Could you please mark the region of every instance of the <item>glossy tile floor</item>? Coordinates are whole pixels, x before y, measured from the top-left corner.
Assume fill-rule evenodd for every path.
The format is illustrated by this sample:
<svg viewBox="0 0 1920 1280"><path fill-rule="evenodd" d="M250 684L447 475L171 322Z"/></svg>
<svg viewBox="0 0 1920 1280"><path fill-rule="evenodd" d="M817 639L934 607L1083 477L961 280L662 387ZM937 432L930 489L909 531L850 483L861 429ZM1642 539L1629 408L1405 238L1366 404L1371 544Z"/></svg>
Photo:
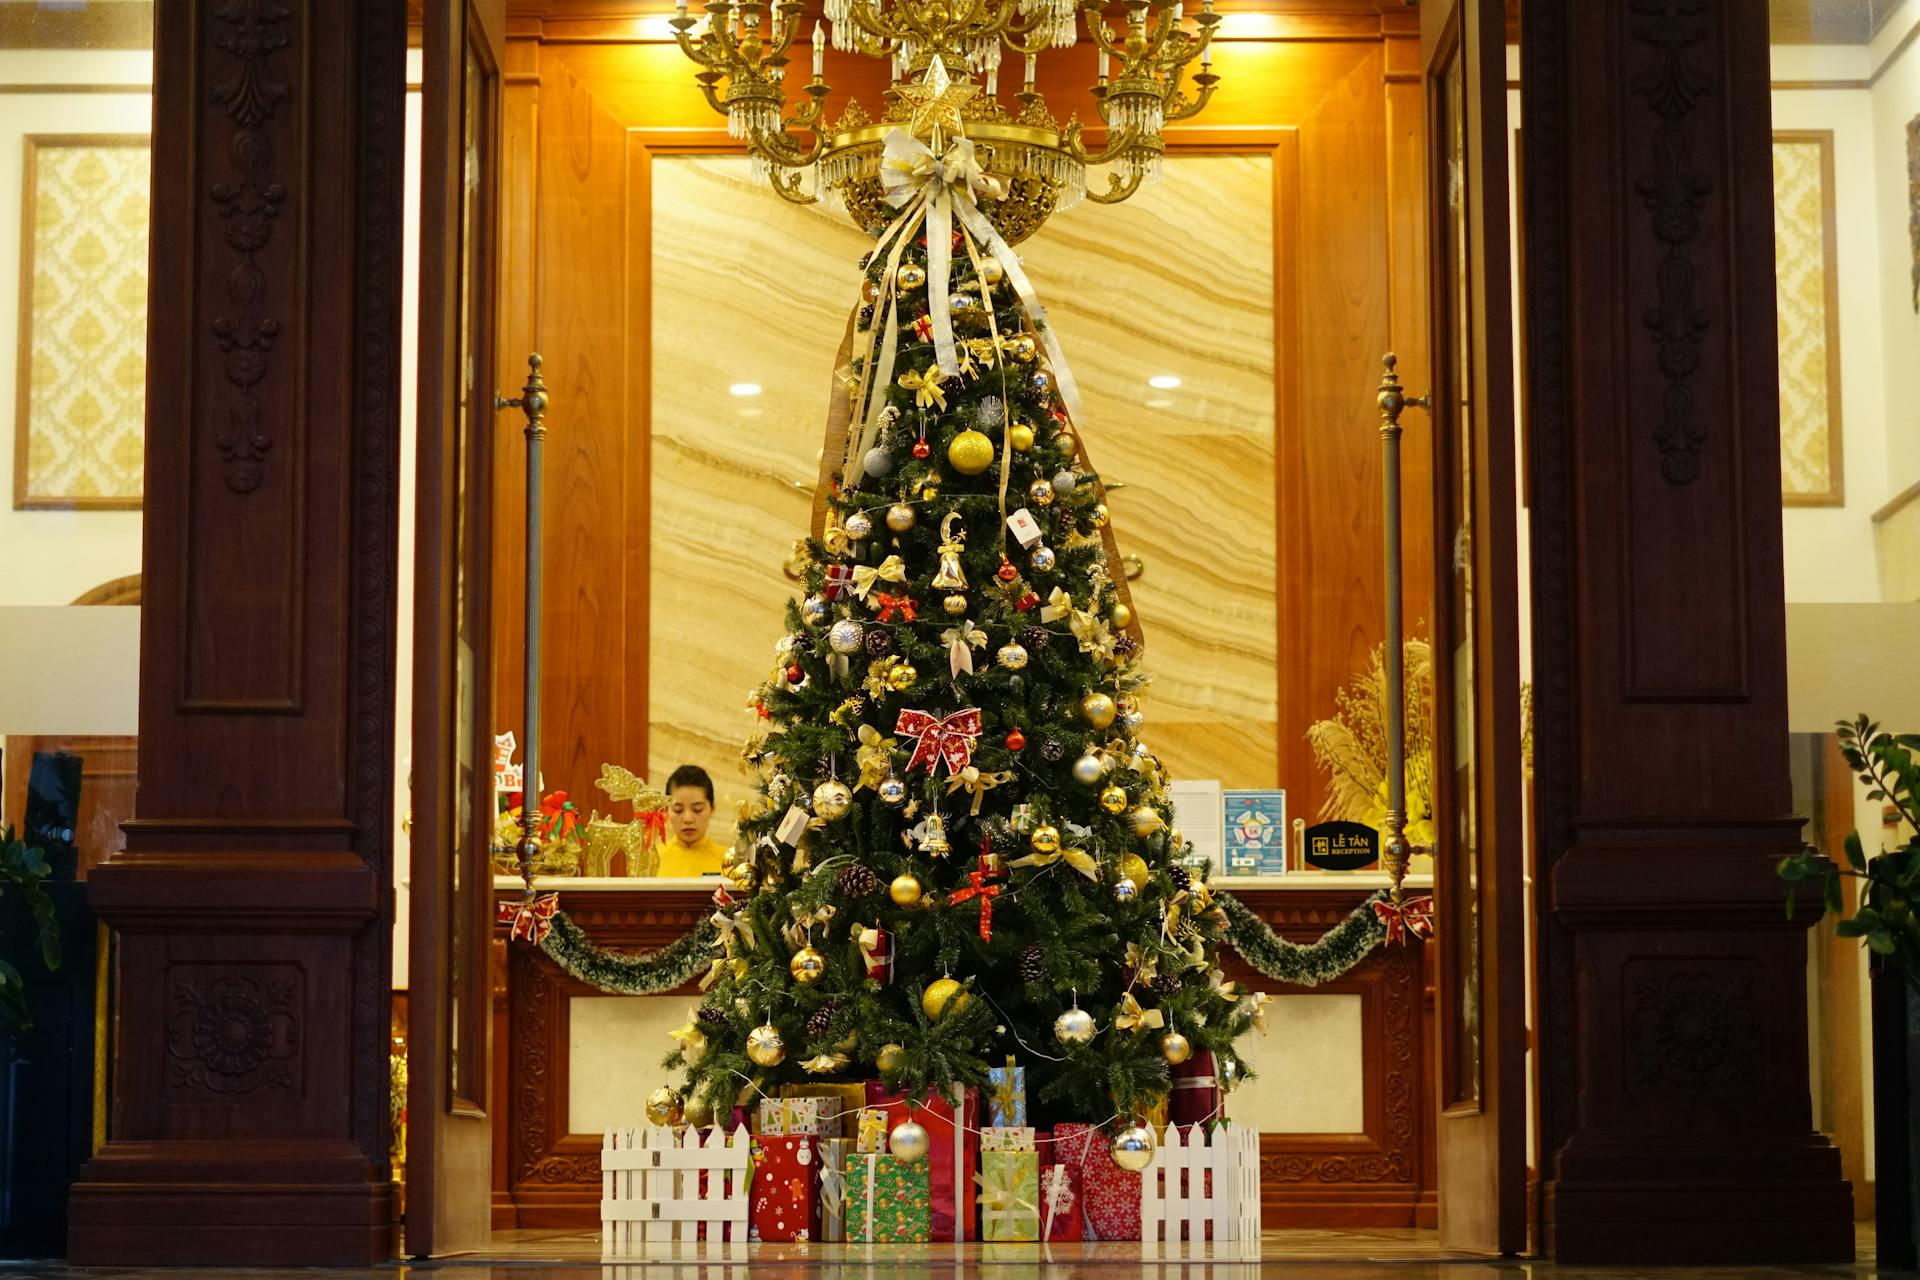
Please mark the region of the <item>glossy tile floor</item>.
<svg viewBox="0 0 1920 1280"><path fill-rule="evenodd" d="M602 1264L597 1233L523 1231L498 1235L488 1255L354 1270L230 1268L73 1268L47 1263L0 1264L0 1280L179 1279L186 1276L236 1280L394 1280L417 1276L445 1280L806 1280L853 1275L882 1279L933 1274L958 1280L1124 1280L1254 1280L1270 1276L1282 1280L1650 1280L1677 1275L1689 1280L1867 1280L1880 1274L1871 1262L1872 1232L1863 1227L1859 1241L1860 1262L1825 1266L1761 1266L1734 1268L1574 1268L1527 1260L1494 1261L1443 1256L1433 1233L1412 1231L1284 1231L1264 1235L1258 1261L1141 1261L1138 1244L1109 1243L1055 1247L1048 1257L1036 1246L754 1246L750 1258L661 1258Z"/></svg>

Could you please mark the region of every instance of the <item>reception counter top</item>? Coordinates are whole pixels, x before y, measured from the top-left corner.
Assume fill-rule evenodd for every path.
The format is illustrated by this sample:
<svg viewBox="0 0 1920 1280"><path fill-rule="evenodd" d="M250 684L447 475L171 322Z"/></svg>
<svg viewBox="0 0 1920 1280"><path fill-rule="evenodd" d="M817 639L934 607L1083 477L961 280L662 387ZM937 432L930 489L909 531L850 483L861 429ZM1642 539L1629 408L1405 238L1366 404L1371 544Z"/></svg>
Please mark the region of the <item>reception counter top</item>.
<svg viewBox="0 0 1920 1280"><path fill-rule="evenodd" d="M1262 1130L1261 1172L1264 1226L1435 1226L1433 1123L1431 949L1418 943L1378 948L1340 978L1308 989L1263 977L1231 951L1219 958L1228 976L1275 997L1266 1014L1267 1031L1241 1042L1256 1079L1230 1096L1229 1114ZM610 995L564 974L539 948L507 942L503 927L495 939L494 1104L508 1121L494 1126L494 1226L501 1228L579 1228L598 1222L601 1133L610 1127L642 1123L644 1096L669 1075L660 1064L699 993L694 985L652 996ZM538 877L535 890L559 893L562 910L591 938L609 948L648 952L676 940L709 914L718 878ZM1383 874L1303 871L1280 876L1217 878L1213 887L1232 893L1282 938L1312 943L1389 882ZM511 902L523 892L518 876L495 877L496 899ZM1407 877L1407 888L1426 892L1432 877Z"/></svg>

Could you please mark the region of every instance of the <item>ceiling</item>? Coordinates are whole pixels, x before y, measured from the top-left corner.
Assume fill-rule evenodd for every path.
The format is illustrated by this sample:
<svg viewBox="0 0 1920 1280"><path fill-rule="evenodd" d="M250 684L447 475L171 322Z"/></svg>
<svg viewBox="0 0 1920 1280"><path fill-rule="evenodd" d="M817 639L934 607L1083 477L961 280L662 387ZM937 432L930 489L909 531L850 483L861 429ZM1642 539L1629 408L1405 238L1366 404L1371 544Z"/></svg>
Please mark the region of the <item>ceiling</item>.
<svg viewBox="0 0 1920 1280"><path fill-rule="evenodd" d="M1899 6L1901 0L1769 0L1770 40L1778 44L1865 44L1875 35Z"/></svg>

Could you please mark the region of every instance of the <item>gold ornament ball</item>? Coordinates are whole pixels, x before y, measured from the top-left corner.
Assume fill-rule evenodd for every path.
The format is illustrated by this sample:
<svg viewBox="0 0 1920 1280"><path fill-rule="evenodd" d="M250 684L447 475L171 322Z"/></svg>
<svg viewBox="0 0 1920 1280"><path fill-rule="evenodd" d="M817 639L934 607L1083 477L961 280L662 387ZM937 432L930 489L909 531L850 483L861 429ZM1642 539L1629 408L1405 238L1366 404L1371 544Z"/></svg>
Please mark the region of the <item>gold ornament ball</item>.
<svg viewBox="0 0 1920 1280"><path fill-rule="evenodd" d="M1136 853L1129 853L1122 856L1116 863L1116 875L1132 883L1136 890L1145 890L1149 877L1149 869L1144 859Z"/></svg>
<svg viewBox="0 0 1920 1280"><path fill-rule="evenodd" d="M1184 1063L1192 1056L1192 1046L1185 1036L1176 1031L1169 1030L1160 1037L1159 1046L1162 1056L1171 1064L1176 1066Z"/></svg>
<svg viewBox="0 0 1920 1280"><path fill-rule="evenodd" d="M1027 666L1030 658L1028 650L1022 645L1016 642L1011 642L997 649L995 661L997 665L1008 670L1021 670Z"/></svg>
<svg viewBox="0 0 1920 1280"><path fill-rule="evenodd" d="M1052 437L1051 443L1054 448L1069 458L1076 457L1076 440L1070 431L1061 430Z"/></svg>
<svg viewBox="0 0 1920 1280"><path fill-rule="evenodd" d="M817 949L809 945L803 947L794 953L790 961L790 972L795 981L803 985L809 985L817 981L825 974L827 966L826 957Z"/></svg>
<svg viewBox="0 0 1920 1280"><path fill-rule="evenodd" d="M961 1009L970 1001L970 995L960 982L949 977L943 977L928 985L922 996L922 1009L933 1022L941 1022L944 1017Z"/></svg>
<svg viewBox="0 0 1920 1280"><path fill-rule="evenodd" d="M1104 730L1112 724L1117 713L1113 698L1106 693L1094 691L1083 696L1078 705L1078 712L1081 720L1096 730Z"/></svg>
<svg viewBox="0 0 1920 1280"><path fill-rule="evenodd" d="M1037 342L1030 334L1019 334L1007 342L1007 350L1015 360L1025 363L1033 360L1037 352Z"/></svg>
<svg viewBox="0 0 1920 1280"><path fill-rule="evenodd" d="M906 289L918 289L926 283L927 274L924 268L915 263L904 263L897 270L896 279L899 287Z"/></svg>
<svg viewBox="0 0 1920 1280"><path fill-rule="evenodd" d="M1048 854L1056 852L1060 849L1060 837L1058 829L1049 823L1035 828L1030 835L1030 846L1037 853Z"/></svg>
<svg viewBox="0 0 1920 1280"><path fill-rule="evenodd" d="M968 601L966 596L961 594L952 594L945 597L943 601L943 607L946 614L950 616L959 616L965 613L968 607Z"/></svg>
<svg viewBox="0 0 1920 1280"><path fill-rule="evenodd" d="M917 680L917 670L910 665L903 664L892 669L888 675L888 684L894 691L905 691L913 687Z"/></svg>
<svg viewBox="0 0 1920 1280"><path fill-rule="evenodd" d="M1097 503L1091 510L1090 516L1091 522L1096 528L1105 527L1109 522L1110 514L1105 503Z"/></svg>
<svg viewBox="0 0 1920 1280"><path fill-rule="evenodd" d="M724 874L726 879L736 888L744 892L752 891L755 877L754 867L750 862L737 861L732 865L726 868Z"/></svg>
<svg viewBox="0 0 1920 1280"><path fill-rule="evenodd" d="M947 455L949 463L962 475L973 476L981 474L992 465L994 458L994 448L991 439L983 433L970 428L957 434L949 444Z"/></svg>
<svg viewBox="0 0 1920 1280"><path fill-rule="evenodd" d="M890 898L896 905L909 908L918 905L922 898L923 888L918 878L910 874L902 874L892 881L889 888Z"/></svg>
<svg viewBox="0 0 1920 1280"><path fill-rule="evenodd" d="M1118 712L1122 715L1131 715L1136 714L1140 711L1138 697L1133 694L1122 694L1116 698L1116 705Z"/></svg>
<svg viewBox="0 0 1920 1280"><path fill-rule="evenodd" d="M852 794L847 785L840 781L829 779L816 787L813 793L814 808L817 815L830 821L844 817L851 808Z"/></svg>
<svg viewBox="0 0 1920 1280"><path fill-rule="evenodd" d="M1076 1006L1069 1009L1057 1017L1054 1026L1055 1039L1063 1046L1074 1047L1088 1043L1095 1035L1095 1024L1092 1015Z"/></svg>
<svg viewBox="0 0 1920 1280"><path fill-rule="evenodd" d="M1123 1129L1113 1137L1110 1147L1110 1153L1114 1164L1123 1171L1141 1173L1153 1163L1156 1145L1152 1131L1144 1125L1134 1124Z"/></svg>
<svg viewBox="0 0 1920 1280"><path fill-rule="evenodd" d="M776 1066L783 1061L785 1053L784 1041L778 1029L770 1023L765 1023L750 1032L746 1042L746 1052L750 1060L758 1066L770 1068Z"/></svg>
<svg viewBox="0 0 1920 1280"><path fill-rule="evenodd" d="M982 260L979 267L979 277L989 285L998 285L1004 278L1005 274L1004 267L996 257L989 257Z"/></svg>
<svg viewBox="0 0 1920 1280"><path fill-rule="evenodd" d="M684 1116L685 1122L696 1127L704 1127L713 1121L713 1109L709 1090L704 1082L695 1088L685 1103Z"/></svg>
<svg viewBox="0 0 1920 1280"><path fill-rule="evenodd" d="M888 508L885 517L885 521L889 529L896 533L903 533L911 529L916 521L916 513L913 507L905 503L895 503Z"/></svg>
<svg viewBox="0 0 1920 1280"><path fill-rule="evenodd" d="M1034 430L1030 425L1023 423L1016 423L1009 430L1009 442L1013 450L1017 452L1027 452L1032 448L1035 442L1035 435Z"/></svg>
<svg viewBox="0 0 1920 1280"><path fill-rule="evenodd" d="M1117 785L1104 788L1099 797L1099 802L1103 810L1110 813L1120 813L1126 809L1129 798L1124 788Z"/></svg>
<svg viewBox="0 0 1920 1280"><path fill-rule="evenodd" d="M881 287L878 281L869 277L862 280L860 291L860 295L863 302L869 304L875 303L881 295Z"/></svg>
<svg viewBox="0 0 1920 1280"><path fill-rule="evenodd" d="M705 1034L696 1027L681 1042L681 1057L683 1062L689 1066L696 1064L704 1057L709 1047L709 1042Z"/></svg>
<svg viewBox="0 0 1920 1280"><path fill-rule="evenodd" d="M682 1097L677 1091L666 1085L653 1091L646 1100L645 1111L650 1123L656 1125L678 1125L685 1115Z"/></svg>
<svg viewBox="0 0 1920 1280"><path fill-rule="evenodd" d="M1163 826L1163 820L1157 811L1147 806L1140 806L1132 810L1129 816L1129 826L1134 835L1141 837L1151 836Z"/></svg>
<svg viewBox="0 0 1920 1280"><path fill-rule="evenodd" d="M1050 481L1043 479L1037 479L1031 483L1028 489L1028 498L1035 505L1044 507L1052 504L1055 497L1054 488Z"/></svg>
<svg viewBox="0 0 1920 1280"><path fill-rule="evenodd" d="M1130 626L1133 620L1133 612L1129 606L1124 603L1115 603L1112 608L1110 614L1111 623L1115 628L1124 629Z"/></svg>
<svg viewBox="0 0 1920 1280"><path fill-rule="evenodd" d="M889 1135L889 1152L895 1159L908 1164L916 1163L926 1158L930 1147L930 1139L926 1129L916 1121L909 1119L893 1127Z"/></svg>
<svg viewBox="0 0 1920 1280"><path fill-rule="evenodd" d="M905 1063L906 1057L904 1047L896 1043L891 1043L881 1047L876 1056L876 1068L884 1074L890 1074L898 1071Z"/></svg>

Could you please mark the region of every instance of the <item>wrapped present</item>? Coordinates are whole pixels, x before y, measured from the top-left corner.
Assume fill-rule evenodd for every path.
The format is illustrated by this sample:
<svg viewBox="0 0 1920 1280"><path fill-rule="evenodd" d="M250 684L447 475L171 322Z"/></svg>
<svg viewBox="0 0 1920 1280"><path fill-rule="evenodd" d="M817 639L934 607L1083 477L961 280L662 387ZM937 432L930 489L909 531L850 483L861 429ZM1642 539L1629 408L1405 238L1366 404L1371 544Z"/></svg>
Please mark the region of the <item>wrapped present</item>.
<svg viewBox="0 0 1920 1280"><path fill-rule="evenodd" d="M980 1131L980 1150L984 1153L988 1151L1031 1152L1037 1150L1036 1130L1027 1126L988 1126Z"/></svg>
<svg viewBox="0 0 1920 1280"><path fill-rule="evenodd" d="M803 1134L816 1137L838 1136L839 1124L835 1100L819 1096L777 1097L761 1096L758 1101L756 1112L756 1131L763 1135L786 1135Z"/></svg>
<svg viewBox="0 0 1920 1280"><path fill-rule="evenodd" d="M802 1083L781 1085L776 1091L783 1099L815 1098L825 1100L819 1133L823 1138L840 1137L852 1139L857 1137L859 1113L865 1103L865 1085L856 1082L845 1084Z"/></svg>
<svg viewBox="0 0 1920 1280"><path fill-rule="evenodd" d="M1124 1171L1111 1161L1109 1135L1098 1127L1080 1123L1062 1123L1054 1127L1053 1142L1057 1162L1069 1165L1078 1172L1083 1222L1090 1238L1100 1240L1137 1240L1141 1237L1141 1173Z"/></svg>
<svg viewBox="0 0 1920 1280"><path fill-rule="evenodd" d="M908 1164L888 1154L872 1153L850 1155L846 1171L844 1211L845 1239L851 1243L922 1243L930 1240L931 1200L928 1166L924 1160Z"/></svg>
<svg viewBox="0 0 1920 1280"><path fill-rule="evenodd" d="M1045 1242L1082 1240L1081 1212L1078 1170L1065 1164L1049 1163L1040 1168L1040 1239Z"/></svg>
<svg viewBox="0 0 1920 1280"><path fill-rule="evenodd" d="M930 1089L925 1095L910 1102L907 1097L888 1091L881 1081L867 1083L869 1107L879 1107L885 1110L889 1129L911 1117L926 1129L930 1140L928 1158L931 1194L931 1238L936 1241L965 1241L973 1221L978 1143L978 1094L973 1088L958 1088L951 1099L942 1097Z"/></svg>
<svg viewBox="0 0 1920 1280"><path fill-rule="evenodd" d="M1014 1127L1027 1125L1028 1119L1024 1068L1016 1066L1014 1055L1007 1055L1005 1067L997 1067L989 1069L989 1086L983 1101L984 1121L988 1126Z"/></svg>
<svg viewBox="0 0 1920 1280"><path fill-rule="evenodd" d="M1012 1242L1031 1242L1040 1239L1039 1173L1038 1154L1033 1150L1002 1150L983 1150L980 1154L980 1170L976 1177L981 1215L981 1239L987 1241Z"/></svg>
<svg viewBox="0 0 1920 1280"><path fill-rule="evenodd" d="M750 1221L762 1241L810 1241L815 1212L815 1138L810 1135L761 1135L753 1139L753 1170L750 1191Z"/></svg>
<svg viewBox="0 0 1920 1280"><path fill-rule="evenodd" d="M855 1141L856 1151L861 1154L885 1152L888 1148L888 1142L891 1125L887 1111L881 1107L864 1107L857 1116Z"/></svg>
<svg viewBox="0 0 1920 1280"><path fill-rule="evenodd" d="M816 1143L819 1180L817 1194L814 1239L827 1242L843 1242L846 1238L845 1210L849 1162L859 1158L853 1153L853 1140L844 1138L824 1138Z"/></svg>
<svg viewBox="0 0 1920 1280"><path fill-rule="evenodd" d="M1208 1122L1219 1117L1221 1109L1221 1098L1214 1055L1210 1050L1198 1049L1184 1062L1173 1068L1169 1104L1169 1117L1172 1123L1184 1126Z"/></svg>

